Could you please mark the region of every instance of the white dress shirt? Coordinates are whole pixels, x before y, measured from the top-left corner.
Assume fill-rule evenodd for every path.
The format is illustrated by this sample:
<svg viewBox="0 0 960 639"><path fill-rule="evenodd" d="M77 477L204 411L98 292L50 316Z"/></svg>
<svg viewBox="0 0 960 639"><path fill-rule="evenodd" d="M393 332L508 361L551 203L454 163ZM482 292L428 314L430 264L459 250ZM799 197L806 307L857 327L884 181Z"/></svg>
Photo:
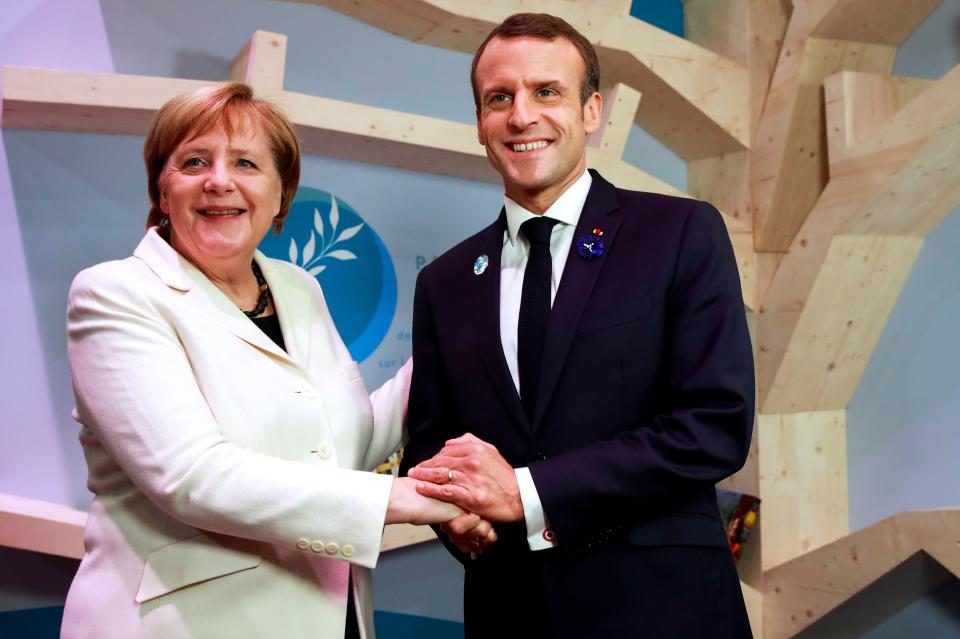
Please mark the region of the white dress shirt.
<svg viewBox="0 0 960 639"><path fill-rule="evenodd" d="M518 322L524 273L530 251L529 242L520 233L520 226L526 221L537 216L505 196L504 203L507 225L502 245L500 279L500 333L503 352L514 383L519 393L519 380L517 346L518 342ZM544 212L544 216L559 220L552 230L550 246L552 264L551 287L551 306L555 298L573 239L573 235L592 182L590 172L585 172ZM557 545L550 528L537 491L528 468L515 468L524 513L529 547L533 550L547 549Z"/></svg>

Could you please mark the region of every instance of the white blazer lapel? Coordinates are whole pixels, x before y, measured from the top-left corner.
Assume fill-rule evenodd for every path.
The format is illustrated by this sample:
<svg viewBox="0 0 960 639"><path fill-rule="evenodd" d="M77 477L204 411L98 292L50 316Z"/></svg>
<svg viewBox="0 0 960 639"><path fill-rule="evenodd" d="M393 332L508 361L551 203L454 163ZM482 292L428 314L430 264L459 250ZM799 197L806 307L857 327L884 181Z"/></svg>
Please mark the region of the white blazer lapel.
<svg viewBox="0 0 960 639"><path fill-rule="evenodd" d="M278 315L286 349L290 357L304 369L309 369L309 357L311 346L311 333L310 329L313 325L312 311L313 307L309 293L298 280L297 276L257 251L255 257L271 290L272 299Z"/></svg>
<svg viewBox="0 0 960 639"><path fill-rule="evenodd" d="M157 276L168 286L186 293L186 298L198 308L209 315L229 331L250 344L274 356L289 360L289 355L282 350L241 312L239 308L196 267L180 255L162 238L158 235L155 228L151 228L147 233L134 252L134 256L142 259ZM262 265L268 260L261 254L257 254L258 264Z"/></svg>

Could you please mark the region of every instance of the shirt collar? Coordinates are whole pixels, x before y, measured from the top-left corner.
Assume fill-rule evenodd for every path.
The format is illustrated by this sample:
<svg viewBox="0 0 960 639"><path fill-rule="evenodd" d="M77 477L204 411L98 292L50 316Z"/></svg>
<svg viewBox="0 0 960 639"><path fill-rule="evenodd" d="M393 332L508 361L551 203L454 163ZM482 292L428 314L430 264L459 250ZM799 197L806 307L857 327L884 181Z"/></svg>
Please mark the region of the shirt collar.
<svg viewBox="0 0 960 639"><path fill-rule="evenodd" d="M569 187L560 196L542 215L558 220L562 224L576 226L592 183L592 177L586 169L581 176ZM507 196L504 196L504 207L506 212L507 228L507 241L513 244L516 240L521 225L527 220L539 216L527 210Z"/></svg>

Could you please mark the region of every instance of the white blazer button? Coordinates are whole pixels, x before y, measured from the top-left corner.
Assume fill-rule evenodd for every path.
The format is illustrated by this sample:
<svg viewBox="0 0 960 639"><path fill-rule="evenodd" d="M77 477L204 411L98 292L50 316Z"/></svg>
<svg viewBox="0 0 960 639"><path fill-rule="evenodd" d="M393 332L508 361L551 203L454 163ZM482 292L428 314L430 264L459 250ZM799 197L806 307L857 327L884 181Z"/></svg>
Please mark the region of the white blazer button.
<svg viewBox="0 0 960 639"><path fill-rule="evenodd" d="M325 546L323 541L317 540L310 545L310 549L315 553L323 553Z"/></svg>
<svg viewBox="0 0 960 639"><path fill-rule="evenodd" d="M355 548L350 544L344 544L341 549L342 555L346 557L352 557L355 553Z"/></svg>
<svg viewBox="0 0 960 639"><path fill-rule="evenodd" d="M297 549L304 551L308 550L310 547L310 541L305 538L301 538L297 540L296 545Z"/></svg>
<svg viewBox="0 0 960 639"><path fill-rule="evenodd" d="M339 545L334 542L330 542L326 544L325 549L328 555L336 555L339 551Z"/></svg>
<svg viewBox="0 0 960 639"><path fill-rule="evenodd" d="M302 397L308 399L312 399L316 398L317 394L315 388L309 384L304 384L298 389L294 392Z"/></svg>
<svg viewBox="0 0 960 639"><path fill-rule="evenodd" d="M327 459L332 455L332 450L330 445L326 443L322 443L317 446L316 453L321 459Z"/></svg>

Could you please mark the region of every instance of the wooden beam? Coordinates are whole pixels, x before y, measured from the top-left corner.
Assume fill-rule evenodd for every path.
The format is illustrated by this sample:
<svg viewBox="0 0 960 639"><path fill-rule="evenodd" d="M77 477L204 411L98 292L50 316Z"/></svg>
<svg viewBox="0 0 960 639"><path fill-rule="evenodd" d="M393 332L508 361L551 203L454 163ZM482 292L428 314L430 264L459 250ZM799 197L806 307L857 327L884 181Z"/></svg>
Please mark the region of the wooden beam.
<svg viewBox="0 0 960 639"><path fill-rule="evenodd" d="M257 31L235 59L231 69L232 78L253 81L287 112L296 129L304 151L351 160L496 183L501 179L490 166L483 148L476 141L475 126L331 99L284 91L275 81L282 76L286 42L284 35ZM4 67L3 127L141 134L147 129L154 112L173 96L211 84L203 81L51 71ZM626 86L616 85L608 95L605 123L591 141L597 148L588 148L588 164L604 173L622 187L683 196L683 192L624 162L621 157L632 125L631 110L635 111L640 100L640 94ZM759 276L752 249L743 241L736 241L738 262L743 263L747 303L754 309L756 281ZM748 226L725 214L730 233L742 236L750 232Z"/></svg>
<svg viewBox="0 0 960 639"><path fill-rule="evenodd" d="M750 131L756 129L785 31L789 12L788 3L784 0L687 0L684 4L685 34L687 38L748 68L750 92ZM749 152L743 151L688 162L688 188L692 196L712 202L721 210L753 228L753 208L750 187L750 167ZM755 309L758 291L767 285L779 256L771 256L761 271L770 271L744 281L745 298L750 300L751 307Z"/></svg>
<svg viewBox="0 0 960 639"><path fill-rule="evenodd" d="M746 68L711 51L627 15L619 7L551 0L530 0L522 5L522 11L548 12L562 17L595 43L607 84L625 83L647 96L636 113L637 123L685 159L695 159L744 150L750 143L748 73ZM473 53L493 27L519 8L510 0L410 0L401 4L393 0L368 0L364 2L350 2L342 0L298 0L310 4L320 4L415 42L466 52Z"/></svg>
<svg viewBox="0 0 960 639"><path fill-rule="evenodd" d="M85 512L70 507L39 500L0 493L0 546L8 547L76 559L80 559L84 555L83 534L87 516Z"/></svg>
<svg viewBox="0 0 960 639"><path fill-rule="evenodd" d="M927 17L943 0L911 0L907 3L903 0L838 0L814 30L812 36L820 38L899 46Z"/></svg>
<svg viewBox="0 0 960 639"><path fill-rule="evenodd" d="M751 631L754 637L760 638L764 637L763 628L763 596L762 591L742 581L740 583Z"/></svg>
<svg viewBox="0 0 960 639"><path fill-rule="evenodd" d="M849 403L923 243L923 238L913 237L841 235L834 238L825 261L821 267L806 305L793 332L763 408L767 412L785 412L842 409Z"/></svg>
<svg viewBox="0 0 960 639"><path fill-rule="evenodd" d="M748 229L752 227L752 215L749 185L749 174L750 164L748 151L740 152L692 161L687 164L688 178L688 190L692 196L712 203L731 217L743 223Z"/></svg>
<svg viewBox="0 0 960 639"><path fill-rule="evenodd" d="M786 414L760 414L755 435L759 440L759 470L763 551L762 564L764 575L771 568L844 536L848 533L847 467L845 410Z"/></svg>
<svg viewBox="0 0 960 639"><path fill-rule="evenodd" d="M844 71L825 78L824 85L827 142L829 161L831 166L847 158L848 151L868 139L888 120L913 99L928 89L934 81L923 79L848 71Z"/></svg>
<svg viewBox="0 0 960 639"><path fill-rule="evenodd" d="M251 86L258 96L270 98L278 95L282 92L284 84L285 62L287 39L286 35L257 30L231 64L229 76L231 80L243 82Z"/></svg>
<svg viewBox="0 0 960 639"><path fill-rule="evenodd" d="M755 132L784 37L791 9L790 0L684 0L684 37L693 42L729 59L735 63L748 69L750 92L750 130Z"/></svg>
<svg viewBox="0 0 960 639"><path fill-rule="evenodd" d="M754 214L755 245L759 251L786 251L828 181L827 147L823 132L826 126L822 89L824 78L843 69L882 72L888 72L892 64L897 49L886 45L875 45L808 38L802 40L790 39L789 32L758 129L757 141L751 153L751 174Z"/></svg>
<svg viewBox="0 0 960 639"><path fill-rule="evenodd" d="M213 84L211 82L105 73L87 73L4 66L3 71L3 98L0 122L4 128L15 128L96 133L143 134L147 129L154 113L168 100L180 94Z"/></svg>
<svg viewBox="0 0 960 639"><path fill-rule="evenodd" d="M947 122L939 127L909 159L857 213L842 229L844 234L865 235L877 234L923 238L955 211L960 200L960 108Z"/></svg>
<svg viewBox="0 0 960 639"><path fill-rule="evenodd" d="M305 151L346 159L498 183L499 177L489 165L483 147L477 143L475 126L471 125L313 96L283 91L277 100L295 125Z"/></svg>
<svg viewBox="0 0 960 639"><path fill-rule="evenodd" d="M826 258L820 266L812 289L793 331L763 406L765 411L822 410L844 407L850 401L922 246L924 237L955 210L960 199L960 116L959 112L957 118L935 134L848 219L841 231L832 241Z"/></svg>
<svg viewBox="0 0 960 639"><path fill-rule="evenodd" d="M822 380L825 368L837 360L807 359L816 368L805 370L796 368L786 376L779 374L789 343L796 359L806 348L805 342L792 339L802 313L810 313L810 331L817 333L816 323L847 306L811 309L809 298L835 236L842 232L871 235L884 232L878 224L892 225L906 235L927 232L958 204L954 189L956 160L949 166L952 123L960 118L960 65L875 128L873 133L846 151L831 165L831 180L781 262L760 305L757 324L758 352L758 392L763 412L784 412L843 407L844 403L814 404L827 396L812 395L802 402L774 397L774 379L780 375L778 389L787 389L793 379ZM910 182L920 180L926 196L920 203L888 195L892 193L915 193ZM871 287L859 292L860 284L868 285L878 273L868 274L857 268L858 275L867 278L849 283L859 299L873 292ZM872 97L892 100L880 110L893 110L896 105L894 92L871 93ZM859 90L864 82L827 83L845 91ZM839 336L827 337L820 328L821 348L828 344L837 347ZM829 130L845 127L844 121L830 121ZM870 351L859 351L856 358L869 357ZM833 115L845 113L842 107L828 112ZM902 274L902 268L890 265L893 270ZM896 201L896 208L888 205L887 200ZM912 230L902 226L916 223ZM865 347L868 342L859 342L857 347ZM832 285L824 281L825 292ZM843 324L835 329L847 330ZM855 102L860 98L846 97Z"/></svg>
<svg viewBox="0 0 960 639"><path fill-rule="evenodd" d="M603 97L603 109L599 127L590 137L588 141L589 146L619 159L624 153L641 99L641 94L634 89L619 82L609 89Z"/></svg>
<svg viewBox="0 0 960 639"><path fill-rule="evenodd" d="M768 639L791 638L919 552L925 552L955 575L960 576L960 546L957 542L960 529L960 507L934 510L902 512L765 572L764 577L764 630Z"/></svg>
<svg viewBox="0 0 960 639"><path fill-rule="evenodd" d="M932 10L939 1L903 2L896 0L811 0L795 6L752 151L752 184L755 210L756 247L764 251L785 251L794 237L827 182L826 145L823 139L824 121L821 84L828 75L843 70L889 73L898 45Z"/></svg>

